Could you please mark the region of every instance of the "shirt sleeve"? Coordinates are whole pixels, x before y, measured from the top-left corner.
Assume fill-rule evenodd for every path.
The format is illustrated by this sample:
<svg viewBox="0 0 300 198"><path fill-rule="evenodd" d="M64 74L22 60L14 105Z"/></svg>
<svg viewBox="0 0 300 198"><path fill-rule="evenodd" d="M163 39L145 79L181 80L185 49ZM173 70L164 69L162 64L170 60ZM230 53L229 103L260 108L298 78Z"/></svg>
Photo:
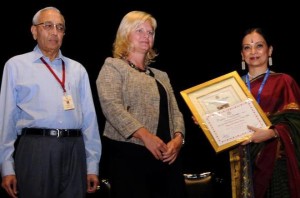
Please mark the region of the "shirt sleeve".
<svg viewBox="0 0 300 198"><path fill-rule="evenodd" d="M18 109L16 103L16 90L14 89L13 72L11 66L8 61L4 67L2 79L0 98L0 105L1 107L0 116L0 171L2 176L11 175L15 175L14 166L13 154L14 152L14 144L17 138L16 120L18 115Z"/></svg>

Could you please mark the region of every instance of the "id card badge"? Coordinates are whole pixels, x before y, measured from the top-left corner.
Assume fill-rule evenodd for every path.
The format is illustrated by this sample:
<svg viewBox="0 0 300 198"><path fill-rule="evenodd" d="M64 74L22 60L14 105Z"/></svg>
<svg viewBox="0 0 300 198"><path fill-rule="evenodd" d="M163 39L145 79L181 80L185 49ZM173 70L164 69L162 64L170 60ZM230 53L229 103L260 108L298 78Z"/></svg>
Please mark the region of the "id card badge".
<svg viewBox="0 0 300 198"><path fill-rule="evenodd" d="M64 95L63 98L63 104L64 110L71 110L75 108L72 97L71 95Z"/></svg>

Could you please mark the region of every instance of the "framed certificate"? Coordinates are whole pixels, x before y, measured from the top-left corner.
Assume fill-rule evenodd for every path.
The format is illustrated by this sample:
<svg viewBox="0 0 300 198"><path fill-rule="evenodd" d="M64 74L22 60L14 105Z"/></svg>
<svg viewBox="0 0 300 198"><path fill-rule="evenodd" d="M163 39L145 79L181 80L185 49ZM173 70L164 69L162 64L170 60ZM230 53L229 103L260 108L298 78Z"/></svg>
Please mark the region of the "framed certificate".
<svg viewBox="0 0 300 198"><path fill-rule="evenodd" d="M249 138L253 132L247 128L247 124L253 126L260 128L265 128L271 125L271 123L246 86L244 82L236 71L232 72L206 82L182 91L180 93L197 121L216 152L219 152L236 145Z"/></svg>

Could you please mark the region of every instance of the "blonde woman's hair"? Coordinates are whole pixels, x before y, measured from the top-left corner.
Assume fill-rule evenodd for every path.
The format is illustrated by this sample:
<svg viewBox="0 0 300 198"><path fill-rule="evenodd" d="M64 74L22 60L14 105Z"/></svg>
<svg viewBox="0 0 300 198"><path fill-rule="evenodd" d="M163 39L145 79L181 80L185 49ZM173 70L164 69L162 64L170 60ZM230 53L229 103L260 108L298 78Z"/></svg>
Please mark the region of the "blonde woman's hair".
<svg viewBox="0 0 300 198"><path fill-rule="evenodd" d="M113 57L118 58L126 59L128 55L131 48L131 44L129 40L129 35L132 31L136 30L139 25L147 21L149 21L152 27L154 32L155 32L157 25L156 19L150 14L142 11L131 11L124 16L118 28L115 40L113 44ZM154 49L150 49L146 56L145 63L145 65L149 65L152 62L154 62L154 58L158 55ZM155 35L154 33L153 38Z"/></svg>

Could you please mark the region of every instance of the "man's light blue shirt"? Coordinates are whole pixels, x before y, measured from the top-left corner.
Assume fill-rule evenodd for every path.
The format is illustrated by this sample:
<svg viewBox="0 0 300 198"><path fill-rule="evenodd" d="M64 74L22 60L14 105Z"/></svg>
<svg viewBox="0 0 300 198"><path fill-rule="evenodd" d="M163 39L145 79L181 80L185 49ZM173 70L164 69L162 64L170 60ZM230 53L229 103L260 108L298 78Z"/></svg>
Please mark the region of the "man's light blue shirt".
<svg viewBox="0 0 300 198"><path fill-rule="evenodd" d="M41 53L40 49L36 46L33 51L25 54L15 56L8 60L4 66L0 97L0 169L2 176L15 174L13 155L15 142L22 129L26 127L35 128L82 129L86 152L87 166L87 174L99 174L99 165L102 149L97 120L88 74L85 68L78 62L63 56L60 50L58 57L52 62ZM64 93L60 83L58 82L50 71L40 59L42 57L48 63L60 80L62 79L62 59L65 64L65 84L66 94L72 97L75 108L71 110L64 110L63 101Z"/></svg>

